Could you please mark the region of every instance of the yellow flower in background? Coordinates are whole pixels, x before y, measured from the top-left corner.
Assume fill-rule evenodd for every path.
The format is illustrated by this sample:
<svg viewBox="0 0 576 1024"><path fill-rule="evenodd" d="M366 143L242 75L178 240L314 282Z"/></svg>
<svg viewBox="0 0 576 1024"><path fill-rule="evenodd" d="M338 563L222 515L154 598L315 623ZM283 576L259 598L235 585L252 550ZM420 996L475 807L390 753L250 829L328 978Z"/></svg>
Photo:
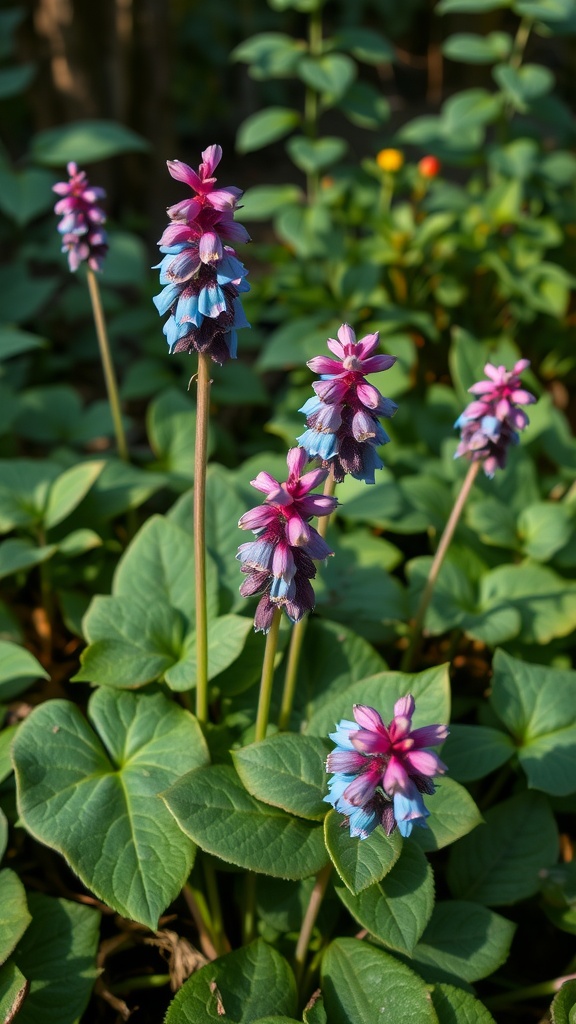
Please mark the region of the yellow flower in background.
<svg viewBox="0 0 576 1024"><path fill-rule="evenodd" d="M404 156L402 152L396 149L389 148L379 151L376 157L376 161L378 165L383 171L390 172L396 172L400 170L404 162Z"/></svg>

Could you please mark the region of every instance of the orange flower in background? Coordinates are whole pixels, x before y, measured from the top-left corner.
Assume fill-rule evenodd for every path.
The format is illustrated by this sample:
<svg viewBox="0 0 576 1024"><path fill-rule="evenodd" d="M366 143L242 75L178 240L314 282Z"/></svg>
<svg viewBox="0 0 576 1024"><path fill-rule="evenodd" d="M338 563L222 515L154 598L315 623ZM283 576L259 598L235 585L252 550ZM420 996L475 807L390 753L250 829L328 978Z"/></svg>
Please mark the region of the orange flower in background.
<svg viewBox="0 0 576 1024"><path fill-rule="evenodd" d="M433 178L437 176L441 169L441 163L434 155L427 155L420 160L417 165L418 170L421 176L425 178Z"/></svg>
<svg viewBox="0 0 576 1024"><path fill-rule="evenodd" d="M376 161L379 167L384 171L393 173L400 170L404 163L404 156L402 152L396 149L389 148L379 151L376 157Z"/></svg>

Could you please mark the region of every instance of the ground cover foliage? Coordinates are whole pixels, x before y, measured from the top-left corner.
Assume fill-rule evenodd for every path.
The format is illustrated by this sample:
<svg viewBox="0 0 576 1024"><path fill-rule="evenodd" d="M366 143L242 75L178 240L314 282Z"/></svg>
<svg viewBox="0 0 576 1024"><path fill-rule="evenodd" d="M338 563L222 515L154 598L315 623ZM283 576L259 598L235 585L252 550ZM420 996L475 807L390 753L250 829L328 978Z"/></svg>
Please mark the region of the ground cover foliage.
<svg viewBox="0 0 576 1024"><path fill-rule="evenodd" d="M20 136L36 69L19 52L27 10L1 5L0 97L9 130L0 153L0 233L6 253L0 269L0 1020L29 1024L233 1020L237 1024L510 1023L523 1019L568 1024L576 1013L574 815L576 805L576 445L573 434L576 165L569 74L576 22L574 0L440 0L432 10L437 68L440 38L448 88L422 112L405 102L406 40L423 15L422 5L308 0L261 0L248 20L231 3L225 28L191 4L173 4L180 49L174 72L175 134L186 150L155 155L197 162L213 138L209 116L226 132L232 82L245 109L217 174L247 190L237 217L255 239L241 251L252 289L241 298L252 329L240 331L238 360L212 366L206 497L206 590L209 721L193 714L195 684L203 662L196 607L193 519L196 356L169 355L152 297L158 289L150 225L114 185L116 167L150 166L150 140L119 120L89 116ZM346 475L326 538L335 555L317 568L315 609L302 636L295 692L286 713L283 697L292 625L280 624L266 739L256 723L265 638L252 630L256 601L239 595L238 521L255 502L250 483L261 471L286 479L286 452L307 427L300 409L313 393L307 361L323 353L344 322L360 337L380 332L380 348L398 360L370 380L398 405L373 485ZM440 755L448 770L427 800L427 828L353 838L327 797L328 734L359 705L377 709L386 723L407 693L415 698L414 725L449 724ZM405 666L414 620L438 543L468 470L454 427L486 362L511 368L524 357L532 363L521 378L538 400L504 470L476 477L427 609L423 641ZM120 387L129 460L118 457L83 269L70 275L56 229L53 188L70 160L112 186L108 253L98 278ZM145 202L161 225L164 205L183 196L167 190ZM204 81L193 127L184 96ZM195 73L188 58L197 27L203 50Z"/></svg>

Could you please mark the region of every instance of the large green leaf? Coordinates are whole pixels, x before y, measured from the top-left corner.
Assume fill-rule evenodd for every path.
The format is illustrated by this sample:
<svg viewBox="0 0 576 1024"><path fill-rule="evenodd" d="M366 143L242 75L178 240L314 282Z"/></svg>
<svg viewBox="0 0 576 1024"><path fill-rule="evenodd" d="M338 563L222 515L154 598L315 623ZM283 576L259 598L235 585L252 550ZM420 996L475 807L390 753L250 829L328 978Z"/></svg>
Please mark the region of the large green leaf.
<svg viewBox="0 0 576 1024"><path fill-rule="evenodd" d="M541 794L524 792L506 800L487 811L485 815L485 823L470 836L465 836L451 852L448 870L448 880L455 897L490 905L504 905L523 899L536 893L540 886L539 873L557 861L559 839L556 823L547 799Z"/></svg>
<svg viewBox="0 0 576 1024"><path fill-rule="evenodd" d="M442 749L442 758L447 765L452 778L459 782L467 782L482 778L503 765L516 753L516 747L510 736L502 730L484 726L464 725L451 725L449 735Z"/></svg>
<svg viewBox="0 0 576 1024"><path fill-rule="evenodd" d="M574 1020L574 1009L576 1006L576 980L572 979L565 982L555 996L552 1003L551 1010L551 1016L552 1024L573 1024Z"/></svg>
<svg viewBox="0 0 576 1024"><path fill-rule="evenodd" d="M434 902L434 883L432 870L425 856L418 847L408 842L403 845L402 855L381 882L370 886L357 895L353 895L345 885L337 884L336 891L344 904L356 921L387 947L406 955L411 955L432 913Z"/></svg>
<svg viewBox="0 0 576 1024"><path fill-rule="evenodd" d="M308 733L323 736L333 731L335 726L342 718L351 719L353 705L358 703L376 707L385 722L392 720L394 703L409 692L415 697L416 707L413 720L414 729L427 725L448 723L450 716L450 690L448 666L437 666L414 675L397 672L384 672L356 682L331 698L325 699L312 714L308 726Z"/></svg>
<svg viewBox="0 0 576 1024"><path fill-rule="evenodd" d="M352 894L356 895L384 878L397 862L402 849L402 838L397 830L388 838L382 828L377 828L365 839L351 837L343 816L333 809L328 814L325 820L325 841L327 849L341 879Z"/></svg>
<svg viewBox="0 0 576 1024"><path fill-rule="evenodd" d="M27 538L9 538L0 544L0 579L10 576L23 570L27 570L48 560L57 552L59 546L52 544L38 546L31 540Z"/></svg>
<svg viewBox="0 0 576 1024"><path fill-rule="evenodd" d="M48 493L47 502L43 516L44 528L49 529L57 525L62 521L78 506L102 471L105 465L104 461L88 461L72 467L59 476L53 483Z"/></svg>
<svg viewBox="0 0 576 1024"><path fill-rule="evenodd" d="M482 821L481 813L467 790L449 777L442 777L438 780L436 793L425 800L431 814L426 820L427 827L415 829L411 838L426 851L438 850L464 836L476 828Z"/></svg>
<svg viewBox="0 0 576 1024"><path fill-rule="evenodd" d="M216 765L191 771L163 794L163 798L182 830L203 849L225 861L250 870L286 879L299 879L318 872L325 864L327 859L321 827L289 815L277 808L261 803L248 793L233 769L224 765Z"/></svg>
<svg viewBox="0 0 576 1024"><path fill-rule="evenodd" d="M221 1021L223 1016L235 1024L253 1024L267 1014L281 1020L296 1013L296 987L293 974L285 959L260 938L249 945L218 959L193 974L180 990L170 1004L164 1024L205 1024L210 1021Z"/></svg>
<svg viewBox="0 0 576 1024"><path fill-rule="evenodd" d="M507 958L516 925L485 907L464 901L452 900L436 904L429 923L413 954L413 958L426 980L445 981L454 983L471 982L487 976L495 971Z"/></svg>
<svg viewBox="0 0 576 1024"><path fill-rule="evenodd" d="M153 400L147 408L146 423L150 444L158 461L154 464L154 468L171 474L171 481L177 486L188 487L193 477L196 422L196 411L189 397L174 388L169 388ZM208 454L213 449L213 440L210 433L208 441Z"/></svg>
<svg viewBox="0 0 576 1024"><path fill-rule="evenodd" d="M28 898L32 921L12 956L15 965L30 982L30 989L17 1016L18 1024L78 1024L88 1001L94 983L100 972L96 965L100 916L96 911L81 904L31 893Z"/></svg>
<svg viewBox="0 0 576 1024"><path fill-rule="evenodd" d="M46 679L50 677L48 673L31 653L25 648L10 641L0 640L0 700L6 701L25 690L35 681L40 678Z"/></svg>
<svg viewBox="0 0 576 1024"><path fill-rule="evenodd" d="M345 54L331 52L318 56L305 56L299 61L297 73L301 80L318 92L328 95L331 99L341 97L347 90L356 76L356 66L353 60Z"/></svg>
<svg viewBox="0 0 576 1024"><path fill-rule="evenodd" d="M321 987L329 1024L373 1024L378 1020L398 1024L438 1024L425 983L407 967L392 956L365 943L351 938L339 938L329 945L323 957L321 971Z"/></svg>
<svg viewBox="0 0 576 1024"><path fill-rule="evenodd" d="M556 796L564 796L576 791L576 672L556 670L540 665L531 665L514 658L501 651L497 651L494 660L494 675L490 701L496 713L515 737L518 758L527 776L530 786Z"/></svg>
<svg viewBox="0 0 576 1024"><path fill-rule="evenodd" d="M460 988L441 983L435 984L431 993L433 1005L437 1015L439 1024L495 1024L494 1019L486 1008L474 996Z"/></svg>
<svg viewBox="0 0 576 1024"><path fill-rule="evenodd" d="M4 962L11 953L31 921L31 917L28 911L24 887L17 874L10 869L6 868L0 871L0 965Z"/></svg>
<svg viewBox="0 0 576 1024"><path fill-rule="evenodd" d="M101 688L89 701L89 715L96 731L91 728L75 705L58 699L40 705L19 728L13 747L19 810L24 825L36 838L62 853L85 884L120 913L155 928L160 914L179 892L191 868L195 849L157 797L188 770L207 762L207 749L195 718L159 693L134 694Z"/></svg>
<svg viewBox="0 0 576 1024"><path fill-rule="evenodd" d="M80 121L61 127L49 129L36 134L32 140L31 155L34 161L44 165L58 167L73 160L82 165L127 152L143 152L149 150L149 142L125 126L112 121L95 120Z"/></svg>
<svg viewBox="0 0 576 1024"><path fill-rule="evenodd" d="M11 744L18 726L16 723L14 725L5 727L0 733L0 783L4 781L12 772L12 765L10 752ZM0 842L0 858L1 856L1 844Z"/></svg>
<svg viewBox="0 0 576 1024"><path fill-rule="evenodd" d="M345 140L339 137L329 136L316 139L310 139L304 136L294 136L287 142L287 149L290 156L298 168L306 173L313 174L320 171L337 162L346 153L347 145Z"/></svg>
<svg viewBox="0 0 576 1024"><path fill-rule="evenodd" d="M261 742L251 744L233 752L234 765L246 789L255 797L263 802L283 809L297 816L313 820L322 820L327 812L327 804L322 800L327 791L325 761L329 748L327 743L316 737L286 733L275 735Z"/></svg>
<svg viewBox="0 0 576 1024"><path fill-rule="evenodd" d="M468 63L483 64L491 64L498 60L504 60L508 56L512 43L512 38L508 33L500 32L489 32L485 36L471 33L458 33L447 38L443 44L442 49L443 54L451 60Z"/></svg>
<svg viewBox="0 0 576 1024"><path fill-rule="evenodd" d="M6 359L16 355L20 355L24 353L46 347L47 343L44 338L12 326L3 325L0 329L0 360ZM2 173L0 170L0 197L2 194Z"/></svg>
<svg viewBox="0 0 576 1024"><path fill-rule="evenodd" d="M58 464L47 460L17 459L0 460L0 532L7 532L19 527L36 526L41 520L51 482L60 474L61 468Z"/></svg>

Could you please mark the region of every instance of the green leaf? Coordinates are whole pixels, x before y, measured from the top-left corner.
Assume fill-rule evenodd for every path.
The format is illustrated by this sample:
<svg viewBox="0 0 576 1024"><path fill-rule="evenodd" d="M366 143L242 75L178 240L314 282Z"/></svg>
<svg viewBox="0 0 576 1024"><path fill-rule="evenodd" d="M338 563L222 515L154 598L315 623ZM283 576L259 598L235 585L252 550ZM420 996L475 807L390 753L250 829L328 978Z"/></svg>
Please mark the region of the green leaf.
<svg viewBox="0 0 576 1024"><path fill-rule="evenodd" d="M16 355L20 355L24 353L46 347L47 343L44 338L18 328L9 326L2 326L0 329L0 360L6 359ZM0 196L2 187L0 178Z"/></svg>
<svg viewBox="0 0 576 1024"><path fill-rule="evenodd" d="M356 76L356 65L350 57L340 53L328 53L318 57L306 56L299 61L297 72L302 81L313 89L320 93L327 94L333 98L339 98L344 95Z"/></svg>
<svg viewBox="0 0 576 1024"><path fill-rule="evenodd" d="M572 979L563 984L555 996L551 1006L551 1018L552 1024L574 1024L574 1009L576 1006L576 980Z"/></svg>
<svg viewBox="0 0 576 1024"><path fill-rule="evenodd" d="M397 700L409 693L415 697L416 707L413 720L415 729L426 725L447 723L450 718L450 689L448 666L441 665L414 675L388 671L357 681L331 698L325 699L311 717L307 729L308 734L324 736L332 731L341 718L351 719L353 705L357 703L375 707L386 722L393 718L393 706Z"/></svg>
<svg viewBox="0 0 576 1024"><path fill-rule="evenodd" d="M492 63L498 60L505 60L509 55L512 45L512 37L506 32L489 32L484 36L471 33L457 33L447 38L442 45L442 51L445 57L451 60L477 64Z"/></svg>
<svg viewBox="0 0 576 1024"><path fill-rule="evenodd" d="M33 168L14 173L7 168L1 168L0 173L0 208L4 214L19 225L23 227L40 215L53 207L55 199L52 187L54 180L54 174L39 169ZM3 328L2 333L11 331L11 328Z"/></svg>
<svg viewBox="0 0 576 1024"><path fill-rule="evenodd" d="M244 62L250 65L250 76L258 80L288 77L293 75L302 56L305 51L305 44L301 41L283 33L275 32L261 32L243 41L233 50L231 55L232 59Z"/></svg>
<svg viewBox="0 0 576 1024"><path fill-rule="evenodd" d="M522 542L525 554L539 562L547 562L568 543L573 531L573 522L569 510L566 506L551 502L541 502L530 506L521 512L518 522L518 534Z"/></svg>
<svg viewBox="0 0 576 1024"><path fill-rule="evenodd" d="M102 471L105 465L104 461L88 461L72 467L59 476L52 484L48 493L47 502L44 512L43 521L46 529L50 529L61 522L78 506Z"/></svg>
<svg viewBox="0 0 576 1024"><path fill-rule="evenodd" d="M79 508L78 515L82 514L82 522L90 522L93 526L97 523L110 520L130 509L138 507L167 483L167 478L161 474L141 470L116 459L110 459L99 477Z"/></svg>
<svg viewBox="0 0 576 1024"><path fill-rule="evenodd" d="M11 744L18 726L14 725L5 727L0 733L0 783L4 781L12 772L12 765L10 753ZM0 859L2 854L0 841Z"/></svg>
<svg viewBox="0 0 576 1024"><path fill-rule="evenodd" d="M163 794L163 798L182 830L203 849L225 861L250 870L271 875L278 878L299 879L318 872L326 864L327 857L320 827L288 815L282 811L259 802L245 790L234 770L228 766L218 765L190 772Z"/></svg>
<svg viewBox="0 0 576 1024"><path fill-rule="evenodd" d="M521 618L521 638L524 643L545 644L558 637L564 637L576 628L576 584L559 576L547 567L526 563L521 565L502 565L493 570L482 579L480 589L480 607L489 611L493 620L506 615L509 610L516 612ZM474 627L474 632L468 631L482 640L479 630Z"/></svg>
<svg viewBox="0 0 576 1024"><path fill-rule="evenodd" d="M442 777L437 783L436 793L427 799L426 803L432 814L426 820L427 828L417 828L411 838L425 851L438 850L464 836L476 828L482 822L482 815L467 790L449 777Z"/></svg>
<svg viewBox="0 0 576 1024"><path fill-rule="evenodd" d="M160 601L157 605L145 603L144 598L112 597L97 595L92 601L82 623L83 631L89 644L81 656L81 668L71 681L89 681L98 685L126 689L138 688L163 677L167 670L179 662L184 649L184 624L181 616L177 610ZM193 685L194 680L189 680L188 689Z"/></svg>
<svg viewBox="0 0 576 1024"><path fill-rule="evenodd" d="M435 984L431 993L433 1005L438 1018L438 1024L495 1024L494 1018L478 999L461 989L447 984Z"/></svg>
<svg viewBox="0 0 576 1024"><path fill-rule="evenodd" d="M0 544L0 579L4 578L22 570L28 569L50 559L58 549L58 545L52 544L38 547L33 541L26 539L9 539Z"/></svg>
<svg viewBox="0 0 576 1024"><path fill-rule="evenodd" d="M516 517L514 509L493 497L473 502L466 513L467 524L476 532L484 543L491 545L508 547L516 550L518 546L518 539L516 527Z"/></svg>
<svg viewBox="0 0 576 1024"><path fill-rule="evenodd" d="M239 219L243 221L253 221L268 220L287 206L302 204L303 196L301 189L293 184L284 184L286 185L255 186L247 190L242 198L242 208L239 212Z"/></svg>
<svg viewBox="0 0 576 1024"><path fill-rule="evenodd" d="M19 94L25 90L34 78L36 71L35 65L31 63L21 64L22 65L0 69L0 99L6 99Z"/></svg>
<svg viewBox="0 0 576 1024"><path fill-rule="evenodd" d="M507 960L516 925L487 908L468 902L453 900L436 903L429 923L413 954L413 958L427 980L452 982L458 984L475 981L491 974Z"/></svg>
<svg viewBox="0 0 576 1024"><path fill-rule="evenodd" d="M157 796L185 772L207 761L207 751L199 726L192 716L159 693L134 695L102 688L89 701L89 713L95 732L72 703L56 699L38 706L19 728L13 747L19 811L27 830L42 842L63 854L85 884L120 913L156 929L158 918L181 889L193 863L194 849Z"/></svg>
<svg viewBox="0 0 576 1024"><path fill-rule="evenodd" d="M37 894L29 894L28 901L33 920L13 954L13 962L30 982L30 989L17 1016L18 1024L78 1024L89 999L94 983L100 972L96 965L96 955L98 947L100 914L81 904Z"/></svg>
<svg viewBox="0 0 576 1024"><path fill-rule="evenodd" d="M319 570L319 578L315 588L317 604L329 618L341 621L376 644L387 638L391 631L392 625L407 616L406 593L398 579L389 573L396 561L396 553L382 538L376 537L367 530L357 528L353 533L336 536L329 532L328 540L335 552L335 557L329 559Z"/></svg>
<svg viewBox="0 0 576 1024"><path fill-rule="evenodd" d="M220 1021L223 1017L238 1024L252 1024L266 1015L280 1020L295 1014L297 1005L296 988L293 974L286 960L263 940L259 939L249 945L220 958L197 971L186 981L169 1006L164 1024L205 1024L209 1021Z"/></svg>
<svg viewBox="0 0 576 1024"><path fill-rule="evenodd" d="M0 965L4 962L15 947L31 921L31 917L28 911L24 886L15 872L7 868L0 871Z"/></svg>
<svg viewBox="0 0 576 1024"><path fill-rule="evenodd" d="M328 1024L328 1020L324 1006L324 1002L319 988L312 996L303 1012L303 1020L304 1024Z"/></svg>
<svg viewBox="0 0 576 1024"><path fill-rule="evenodd" d="M519 112L525 112L529 109L530 101L538 98L550 92L554 86L554 76L551 70L545 66L534 64L526 64L517 69L507 64L499 64L494 68L492 73L495 80L509 100Z"/></svg>
<svg viewBox="0 0 576 1024"><path fill-rule="evenodd" d="M35 134L32 142L30 154L34 162L44 165L58 167L72 161L82 165L101 160L123 153L134 152L147 152L150 147L148 141L125 126L112 121L94 120L80 121L61 127L49 129Z"/></svg>
<svg viewBox="0 0 576 1024"><path fill-rule="evenodd" d="M234 765L242 782L250 794L260 800L303 818L322 821L327 812L327 804L322 800L327 791L325 761L329 746L319 738L286 733L273 736L261 742L251 744L233 752Z"/></svg>
<svg viewBox="0 0 576 1024"><path fill-rule="evenodd" d="M530 665L514 658L501 651L497 651L494 660L494 674L490 699L493 709L515 737L518 759L527 776L529 786L557 796L565 796L576 791L576 672L558 670L539 665Z"/></svg>
<svg viewBox="0 0 576 1024"><path fill-rule="evenodd" d="M46 460L14 459L0 460L0 532L8 532L16 528L35 526L40 522L51 482L61 473L61 467L56 463Z"/></svg>
<svg viewBox="0 0 576 1024"><path fill-rule="evenodd" d="M511 6L512 0L440 0L435 9L438 14L457 13L481 13L498 9L502 9Z"/></svg>
<svg viewBox="0 0 576 1024"><path fill-rule="evenodd" d="M352 123L363 128L372 129L380 127L390 117L390 105L387 99L376 89L368 83L362 82L354 82L340 101L338 105ZM366 274L365 264L362 268L362 273Z"/></svg>
<svg viewBox="0 0 576 1024"><path fill-rule="evenodd" d="M28 650L13 642L0 640L0 701L6 701L24 691L39 678L46 679L50 678L49 674Z"/></svg>
<svg viewBox="0 0 576 1024"><path fill-rule="evenodd" d="M242 122L238 129L236 139L236 147L241 154L254 151L277 141L285 136L300 124L300 114L295 110L283 107L269 107L251 115Z"/></svg>
<svg viewBox="0 0 576 1024"><path fill-rule="evenodd" d="M395 50L392 44L378 32L372 29L357 27L343 29L338 31L333 41L338 48L351 52L357 60L373 65L379 65L392 62L395 57Z"/></svg>
<svg viewBox="0 0 576 1024"><path fill-rule="evenodd" d="M407 956L411 955L432 913L434 902L434 883L432 870L424 854L413 844L408 842L403 845L402 855L382 881L367 888L357 895L353 895L345 885L335 884L336 892L354 919L370 933L387 947Z"/></svg>
<svg viewBox="0 0 576 1024"><path fill-rule="evenodd" d="M378 1018L383 1019L382 1012L384 1007L386 1018L399 1024L438 1024L425 983L407 967L392 956L361 941L350 938L339 938L330 944L326 950L321 964L321 986L328 1020L334 1024L373 1024Z"/></svg>
<svg viewBox="0 0 576 1024"><path fill-rule="evenodd" d="M252 619L235 615L226 615L212 619L209 625L208 636L208 676L210 680L233 664L241 653L247 638L253 627ZM186 637L180 658L164 672L164 679L173 691L187 691L195 686L197 673L196 634L192 632Z"/></svg>
<svg viewBox="0 0 576 1024"><path fill-rule="evenodd" d="M465 131L471 127L482 126L495 121L501 111L501 102L499 97L493 95L483 88L462 90L444 102L442 109L443 132L448 136L460 132Z"/></svg>
<svg viewBox="0 0 576 1024"><path fill-rule="evenodd" d="M402 838L397 830L388 838L382 828L377 828L365 839L351 837L343 816L332 808L326 817L324 826L326 847L340 877L351 893L357 895L384 878L397 862L402 849Z"/></svg>
<svg viewBox="0 0 576 1024"><path fill-rule="evenodd" d="M442 749L442 758L447 765L452 778L461 783L481 779L506 763L516 752L516 747L509 735L501 730L482 726L452 724L450 728L450 733Z"/></svg>
<svg viewBox="0 0 576 1024"><path fill-rule="evenodd" d="M59 553L64 555L68 558L76 557L102 545L102 538L95 531L86 528L73 531L60 541L57 546Z"/></svg>
<svg viewBox="0 0 576 1024"><path fill-rule="evenodd" d="M573 12L572 0L513 0L512 7L515 13L522 17L526 17L530 19L539 19L552 22L559 20L569 19Z"/></svg>
<svg viewBox="0 0 576 1024"><path fill-rule="evenodd" d="M154 468L173 474L176 479L188 486L193 476L196 422L196 413L188 397L175 389L170 388L163 392L149 404L146 417L146 425L151 447L158 461ZM209 454L213 444L209 441Z"/></svg>
<svg viewBox="0 0 576 1024"><path fill-rule="evenodd" d="M538 891L540 883L539 872L556 862L558 853L558 833L554 817L546 798L541 794L524 792L504 801L488 810L485 815L485 823L470 836L465 836L451 852L448 870L448 880L455 897L490 905L501 905L515 902L530 896Z"/></svg>
<svg viewBox="0 0 576 1024"><path fill-rule="evenodd" d="M13 962L11 959L0 968L0 1019L5 1022L11 1022L16 1016L28 992L29 983Z"/></svg>
<svg viewBox="0 0 576 1024"><path fill-rule="evenodd" d="M310 139L304 136L295 136L289 140L286 147L290 157L298 168L306 173L311 174L321 171L340 160L348 148L345 140L339 137L327 136L317 139Z"/></svg>

